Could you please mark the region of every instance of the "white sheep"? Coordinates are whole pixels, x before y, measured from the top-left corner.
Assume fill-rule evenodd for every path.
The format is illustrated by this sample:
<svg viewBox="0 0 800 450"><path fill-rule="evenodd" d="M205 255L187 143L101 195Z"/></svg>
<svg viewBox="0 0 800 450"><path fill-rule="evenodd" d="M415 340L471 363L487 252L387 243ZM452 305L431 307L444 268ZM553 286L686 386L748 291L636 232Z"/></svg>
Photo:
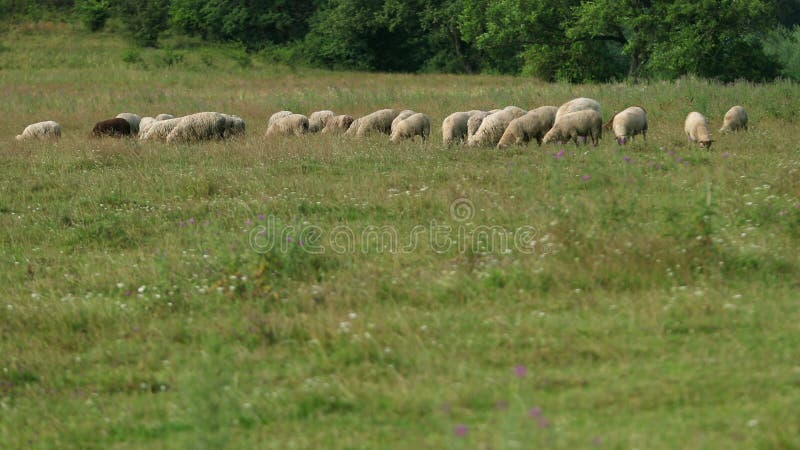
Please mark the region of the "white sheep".
<svg viewBox="0 0 800 450"><path fill-rule="evenodd" d="M392 125L393 130L390 139L391 142L396 143L402 140L414 138L416 136L421 136L423 142L427 140L430 134L431 125L429 117L422 113L416 113Z"/></svg>
<svg viewBox="0 0 800 450"><path fill-rule="evenodd" d="M483 111L479 110L470 115L467 126L467 143L473 137L480 127L484 119L493 113L487 111ZM499 113L499 110L494 111Z"/></svg>
<svg viewBox="0 0 800 450"><path fill-rule="evenodd" d="M116 116L116 118L120 118L124 119L128 122L130 126L131 134L138 134L140 128L140 124L141 118L139 115L132 113L121 113Z"/></svg>
<svg viewBox="0 0 800 450"><path fill-rule="evenodd" d="M565 114L560 117L556 118L553 126L545 135L542 143L559 142L572 140L578 146L578 137L586 138L591 136L592 142L596 147L602 135L602 118L599 112L592 109L589 109Z"/></svg>
<svg viewBox="0 0 800 450"><path fill-rule="evenodd" d="M618 113L615 113L609 121L603 128L613 131L618 144L622 145L626 144L628 139L640 134L646 139L646 135L648 128L646 113L643 107L632 106Z"/></svg>
<svg viewBox="0 0 800 450"><path fill-rule="evenodd" d="M729 109L725 114L722 128L718 131L722 133L736 131L740 129L748 130L748 116L746 110L741 106L736 105Z"/></svg>
<svg viewBox="0 0 800 450"><path fill-rule="evenodd" d="M514 109L502 110L493 114L491 114L484 118L475 134L468 139L468 146L496 146L511 121L524 115L525 111L518 108Z"/></svg>
<svg viewBox="0 0 800 450"><path fill-rule="evenodd" d="M154 118L158 121L162 121L172 119L176 117L171 114L170 114L163 113L158 115Z"/></svg>
<svg viewBox="0 0 800 450"><path fill-rule="evenodd" d="M147 116L140 119L139 125L139 129L138 136L140 140L143 137L152 124L156 123L158 120L153 117Z"/></svg>
<svg viewBox="0 0 800 450"><path fill-rule="evenodd" d="M217 112L201 112L182 117L166 138L166 143L188 143L222 138L226 129L226 116Z"/></svg>
<svg viewBox="0 0 800 450"><path fill-rule="evenodd" d="M299 114L292 114L278 119L271 125L268 128L265 135L266 137L277 136L287 136L291 135L300 136L308 132L309 125L309 121L306 116Z"/></svg>
<svg viewBox="0 0 800 450"><path fill-rule="evenodd" d="M325 127L328 121L337 115L334 112L329 110L323 110L314 112L308 117L309 123L309 133L317 133L322 131Z"/></svg>
<svg viewBox="0 0 800 450"><path fill-rule="evenodd" d="M182 117L174 118L162 120L158 120L148 126L144 135L141 135L140 140L147 141L153 140L158 141L165 141L167 137L170 133L178 124L181 121Z"/></svg>
<svg viewBox="0 0 800 450"><path fill-rule="evenodd" d="M601 114L601 108L599 102L590 98L581 97L569 101L561 105L556 112L556 122L563 115L584 110L594 110Z"/></svg>
<svg viewBox="0 0 800 450"><path fill-rule="evenodd" d="M329 119L326 124L321 133L323 134L334 133L343 133L347 131L355 119L349 115L338 115Z"/></svg>
<svg viewBox="0 0 800 450"><path fill-rule="evenodd" d="M462 142L466 140L468 128L468 121L471 115L467 112L455 112L446 117L443 121L442 126L442 134L444 145L450 145L458 142Z"/></svg>
<svg viewBox="0 0 800 450"><path fill-rule="evenodd" d="M540 146L541 145L543 136L552 128L555 120L555 115L558 108L554 106L543 106L528 112L522 116L511 121L499 141L497 147L500 149L508 147L510 145L525 144L534 138Z"/></svg>
<svg viewBox="0 0 800 450"><path fill-rule="evenodd" d="M268 128L272 126L275 122L281 119L289 116L293 114L292 112L287 110L283 110L275 113L271 115L268 121Z"/></svg>
<svg viewBox="0 0 800 450"><path fill-rule="evenodd" d="M390 134L394 133L395 126L401 121L415 114L416 114L416 112L412 110L402 110L392 121L390 128Z"/></svg>
<svg viewBox="0 0 800 450"><path fill-rule="evenodd" d="M356 137L363 137L372 132L378 132L386 134L390 134L392 121L400 114L400 111L393 109L382 109L374 112L358 119L359 125L355 133Z"/></svg>
<svg viewBox="0 0 800 450"><path fill-rule="evenodd" d="M15 139L19 141L37 139L57 139L61 137L61 127L56 121L43 121L26 126L22 133L20 135L16 135Z"/></svg>
<svg viewBox="0 0 800 450"><path fill-rule="evenodd" d="M713 141L710 137L706 118L700 112L690 112L686 117L684 129L689 143L698 142L701 147L710 148Z"/></svg>

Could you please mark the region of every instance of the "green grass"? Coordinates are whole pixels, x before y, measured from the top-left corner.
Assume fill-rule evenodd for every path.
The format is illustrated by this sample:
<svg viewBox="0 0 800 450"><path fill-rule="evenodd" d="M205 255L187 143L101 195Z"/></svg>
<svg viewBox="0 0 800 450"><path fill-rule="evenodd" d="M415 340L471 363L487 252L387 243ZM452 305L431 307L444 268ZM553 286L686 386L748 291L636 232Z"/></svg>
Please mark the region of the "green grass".
<svg viewBox="0 0 800 450"><path fill-rule="evenodd" d="M800 448L800 154L796 102L800 89L795 83L721 85L693 79L638 85L566 85L511 77L342 73L274 66L256 57L244 65L236 52L167 40L168 49L140 51L134 59L126 42L111 34L87 35L62 24L12 26L0 39L0 318L0 448L365 448ZM606 116L633 103L647 108L650 124L649 138L620 149L607 135L598 147L527 147L508 150L443 148L437 124L451 111L515 104L524 108L561 103L580 94L600 100ZM268 115L283 108L306 114L321 108L357 115L385 107L409 108L429 114L434 122L433 142L390 145L386 136L357 140L328 136L264 140ZM88 139L93 123L121 112L184 114L204 110L236 113L248 120L246 139L186 146ZM712 151L686 146L682 120L691 109L705 113L715 131L732 104L744 104L751 118L750 132L716 137ZM17 143L12 139L27 123L51 119L61 122L64 136L59 143ZM504 230L512 240L524 226L536 244L501 247L481 226ZM372 227L397 230L398 251L380 251ZM426 239L437 226L450 226L451 248L434 247ZM346 226L360 242L354 249L338 249ZM528 415L537 405L547 423ZM272 236L284 247L262 248ZM462 423L467 436L453 432Z"/></svg>

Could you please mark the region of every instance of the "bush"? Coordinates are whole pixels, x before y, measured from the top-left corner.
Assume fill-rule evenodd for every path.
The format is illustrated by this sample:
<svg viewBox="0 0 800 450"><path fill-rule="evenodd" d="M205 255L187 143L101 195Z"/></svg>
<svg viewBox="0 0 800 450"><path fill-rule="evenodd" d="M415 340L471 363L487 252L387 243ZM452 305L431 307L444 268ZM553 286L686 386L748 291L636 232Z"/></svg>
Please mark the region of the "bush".
<svg viewBox="0 0 800 450"><path fill-rule="evenodd" d="M102 30L111 14L111 7L107 0L80 0L75 5L75 10L82 23L89 31L94 32Z"/></svg>

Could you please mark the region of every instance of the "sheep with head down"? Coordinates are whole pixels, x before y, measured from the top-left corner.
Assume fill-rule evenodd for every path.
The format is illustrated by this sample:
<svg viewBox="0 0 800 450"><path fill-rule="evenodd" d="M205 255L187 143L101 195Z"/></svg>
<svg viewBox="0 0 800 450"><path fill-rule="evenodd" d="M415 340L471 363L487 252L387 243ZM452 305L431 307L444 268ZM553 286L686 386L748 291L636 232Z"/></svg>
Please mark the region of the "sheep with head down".
<svg viewBox="0 0 800 450"><path fill-rule="evenodd" d="M189 143L222 138L226 129L226 116L217 112L201 112L182 117L166 137L166 142L175 144L180 143Z"/></svg>
<svg viewBox="0 0 800 450"><path fill-rule="evenodd" d="M563 115L584 110L594 110L601 114L601 108L599 102L590 98L580 97L569 101L561 105L557 110L555 119L556 121Z"/></svg>
<svg viewBox="0 0 800 450"><path fill-rule="evenodd" d="M518 108L515 109L507 109L501 110L484 118L475 134L468 139L468 146L496 146L511 121L524 115L525 111Z"/></svg>
<svg viewBox="0 0 800 450"><path fill-rule="evenodd" d="M723 125L719 131L722 133L737 131L741 129L747 131L748 127L748 116L746 110L741 106L736 105L729 109L724 116Z"/></svg>
<svg viewBox="0 0 800 450"><path fill-rule="evenodd" d="M389 140L393 143L396 143L406 139L411 139L419 135L424 143L427 140L430 134L430 120L427 115L420 113L416 113L410 116L409 116L393 125L392 133Z"/></svg>
<svg viewBox="0 0 800 450"><path fill-rule="evenodd" d="M613 130L616 139L619 145L623 145L627 143L628 139L632 139L636 135L641 134L646 140L646 134L648 129L646 113L643 107L636 106L632 106L618 113L615 113L609 121L604 127L607 130Z"/></svg>
<svg viewBox="0 0 800 450"><path fill-rule="evenodd" d="M291 135L300 136L308 133L309 121L306 116L299 114L292 114L278 119L270 126L268 128L265 135L266 137L279 136L289 136Z"/></svg>
<svg viewBox="0 0 800 450"><path fill-rule="evenodd" d="M415 114L416 114L416 112L412 110L402 110L392 121L390 128L390 135L394 132L395 126L401 121Z"/></svg>
<svg viewBox="0 0 800 450"><path fill-rule="evenodd" d="M700 112L690 112L687 116L684 127L688 142L691 143L697 142L703 148L710 148L713 141L708 130L708 126L706 118Z"/></svg>
<svg viewBox="0 0 800 450"><path fill-rule="evenodd" d="M468 129L468 123L470 116L470 112L455 112L446 117L443 121L442 126L442 137L445 145L451 145L458 142L463 142L466 140Z"/></svg>
<svg viewBox="0 0 800 450"><path fill-rule="evenodd" d="M344 133L348 130L355 119L349 115L344 114L335 116L329 119L324 127L321 132L322 134L337 133Z"/></svg>
<svg viewBox="0 0 800 450"><path fill-rule="evenodd" d="M382 109L369 114L360 118L353 122L354 124L358 123L358 126L355 132L355 136L359 137L363 137L371 133L376 132L390 135L392 122L400 113L400 111L393 109Z"/></svg>
<svg viewBox="0 0 800 450"><path fill-rule="evenodd" d="M325 127L328 121L337 115L334 112L329 110L323 110L314 112L308 117L309 123L309 133L317 133L322 131Z"/></svg>
<svg viewBox="0 0 800 450"><path fill-rule="evenodd" d="M500 150L511 145L526 144L534 138L540 146L544 136L552 127L554 123L557 107L553 106L543 106L527 112L527 113L511 121L499 141L497 146Z"/></svg>
<svg viewBox="0 0 800 450"><path fill-rule="evenodd" d="M180 117L162 120L158 120L152 123L144 130L140 130L140 140L145 141L165 141L170 133L178 124L181 121L182 117ZM144 131L144 135L141 135L141 131Z"/></svg>
<svg viewBox="0 0 800 450"><path fill-rule="evenodd" d="M117 138L131 135L131 127L129 122L122 118L113 118L97 122L92 131L92 137L113 137Z"/></svg>
<svg viewBox="0 0 800 450"><path fill-rule="evenodd" d="M272 126L275 122L281 119L289 116L293 114L292 112L287 110L283 110L275 113L271 115L268 121L268 128Z"/></svg>
<svg viewBox="0 0 800 450"><path fill-rule="evenodd" d="M480 127L484 119L489 116L493 112L479 110L470 115L467 124L467 143L473 137Z"/></svg>
<svg viewBox="0 0 800 450"><path fill-rule="evenodd" d="M547 132L543 138L543 143L562 142L571 140L578 146L578 137L585 139L590 136L593 143L596 147L602 135L602 118L599 112L592 109L587 109L565 114L555 119L553 127Z"/></svg>
<svg viewBox="0 0 800 450"><path fill-rule="evenodd" d="M20 135L15 136L16 141L35 140L41 140L50 139L55 140L61 138L61 125L54 121L45 121L27 125Z"/></svg>
<svg viewBox="0 0 800 450"><path fill-rule="evenodd" d="M142 118L141 119L139 125L139 132L137 133L140 140L145 134L149 129L152 124L157 122L158 120L153 117L147 116Z"/></svg>
<svg viewBox="0 0 800 450"><path fill-rule="evenodd" d="M225 130L222 137L226 139L239 136L244 135L246 126L245 120L236 115L222 114L225 119Z"/></svg>
<svg viewBox="0 0 800 450"><path fill-rule="evenodd" d="M125 119L129 123L131 130L131 134L137 135L139 131L141 118L139 115L132 113L121 113L116 116L116 118L120 118Z"/></svg>

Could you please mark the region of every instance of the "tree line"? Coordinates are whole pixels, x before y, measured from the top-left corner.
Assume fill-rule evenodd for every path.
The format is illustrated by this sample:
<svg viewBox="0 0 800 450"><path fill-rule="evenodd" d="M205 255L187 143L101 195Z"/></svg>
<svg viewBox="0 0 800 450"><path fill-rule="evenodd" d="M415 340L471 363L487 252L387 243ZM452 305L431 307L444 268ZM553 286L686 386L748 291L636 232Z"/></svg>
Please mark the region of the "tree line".
<svg viewBox="0 0 800 450"><path fill-rule="evenodd" d="M139 46L157 46L160 35L167 30L218 42L236 42L251 51L267 51L277 59L324 68L379 71L517 74L551 80L590 82L640 78L669 79L688 74L728 81L736 79L767 80L780 76L800 78L800 1L794 0L263 0L0 0L0 15L31 15L42 10L64 11L93 31L101 30L110 17L119 19Z"/></svg>

